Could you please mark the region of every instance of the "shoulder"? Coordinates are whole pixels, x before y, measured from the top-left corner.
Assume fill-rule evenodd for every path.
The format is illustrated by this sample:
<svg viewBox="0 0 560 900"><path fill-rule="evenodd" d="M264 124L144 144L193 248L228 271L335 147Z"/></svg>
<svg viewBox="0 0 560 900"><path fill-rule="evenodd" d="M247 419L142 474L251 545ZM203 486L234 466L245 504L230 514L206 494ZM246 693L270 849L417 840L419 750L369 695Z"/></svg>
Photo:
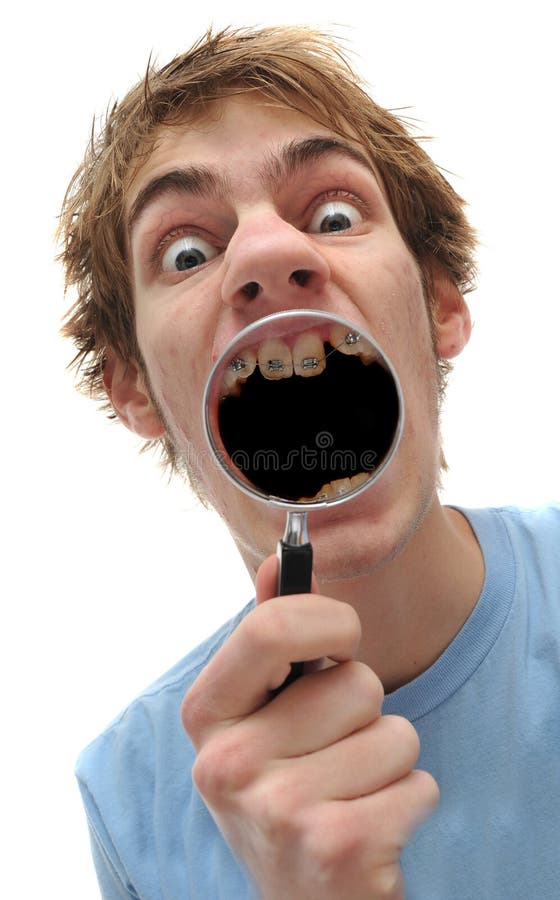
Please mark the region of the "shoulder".
<svg viewBox="0 0 560 900"><path fill-rule="evenodd" d="M558 592L560 588L560 504L552 504L534 509L505 508L499 511L507 529L517 563L518 575L521 585L534 599L538 596L548 598L552 607L558 609Z"/></svg>
<svg viewBox="0 0 560 900"><path fill-rule="evenodd" d="M518 589L535 592L542 596L556 597L560 586L560 504L554 503L534 508L524 508L511 506L483 509L463 510L471 525L482 548L486 563L502 571L511 565L514 579Z"/></svg>
<svg viewBox="0 0 560 900"><path fill-rule="evenodd" d="M109 801L124 781L140 781L153 783L155 770L159 768L164 758L171 761L179 748L182 756L189 754L190 746L181 724L180 711L182 698L202 670L253 606L252 601L244 609L137 696L80 755L76 768L76 774L81 785L103 802L104 797Z"/></svg>
<svg viewBox="0 0 560 900"><path fill-rule="evenodd" d="M500 532L505 532L515 549L540 551L547 546L556 544L560 538L560 503L552 503L547 505L533 508L527 508L512 506L495 507L482 509L466 509L462 510L470 522L476 534L488 539Z"/></svg>
<svg viewBox="0 0 560 900"><path fill-rule="evenodd" d="M500 507L490 511L498 515L511 526L516 528L526 534L534 533L553 536L558 534L560 530L560 503L552 503L538 507L530 508L511 506Z"/></svg>
<svg viewBox="0 0 560 900"><path fill-rule="evenodd" d="M488 514L500 520L504 525L515 550L520 551L525 555L546 556L553 547L557 547L560 539L560 504L550 504L534 508L526 508L509 506L487 510Z"/></svg>

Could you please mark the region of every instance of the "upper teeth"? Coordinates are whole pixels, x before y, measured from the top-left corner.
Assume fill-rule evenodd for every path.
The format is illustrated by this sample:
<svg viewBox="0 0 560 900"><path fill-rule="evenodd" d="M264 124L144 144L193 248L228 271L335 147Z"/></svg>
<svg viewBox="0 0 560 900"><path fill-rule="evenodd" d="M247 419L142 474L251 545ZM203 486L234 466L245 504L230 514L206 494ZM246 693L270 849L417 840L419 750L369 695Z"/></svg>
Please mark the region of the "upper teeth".
<svg viewBox="0 0 560 900"><path fill-rule="evenodd" d="M278 379L291 377L293 373L293 362L290 350L286 343L282 339L276 338L266 339L259 346L257 355L259 368L264 377L270 379Z"/></svg>
<svg viewBox="0 0 560 900"><path fill-rule="evenodd" d="M326 366L326 360L323 338L317 331L309 330L296 335L292 348L283 338L267 338L256 348L247 348L231 360L222 380L222 396L238 395L242 384L254 371L257 365L263 377L269 380L277 380L290 377L294 374L304 377L313 377L322 373ZM358 355L365 364L372 362L376 355L368 341L364 341L358 332L349 330L343 324L333 324L329 330L327 338L332 347L345 354Z"/></svg>
<svg viewBox="0 0 560 900"><path fill-rule="evenodd" d="M255 370L257 363L257 357L255 352L248 348L243 351L243 356L236 356L230 363L223 376L221 391L222 396L238 396L241 389L241 385Z"/></svg>
<svg viewBox="0 0 560 900"><path fill-rule="evenodd" d="M294 343L292 353L293 359L294 373L303 377L312 377L320 374L325 370L326 362L323 341L319 334L312 331L307 331L298 335Z"/></svg>

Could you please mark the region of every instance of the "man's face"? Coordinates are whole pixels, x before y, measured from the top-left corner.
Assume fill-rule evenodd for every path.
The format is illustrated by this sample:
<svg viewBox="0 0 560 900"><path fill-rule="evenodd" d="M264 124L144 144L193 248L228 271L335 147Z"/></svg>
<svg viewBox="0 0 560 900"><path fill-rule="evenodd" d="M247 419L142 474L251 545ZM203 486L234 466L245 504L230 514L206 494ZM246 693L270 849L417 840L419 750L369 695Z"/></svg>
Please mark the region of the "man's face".
<svg viewBox="0 0 560 900"><path fill-rule="evenodd" d="M390 466L372 487L347 504L310 514L310 535L314 544L317 575L329 580L371 570L396 553L420 523L434 497L439 452L435 364L428 314L418 267L396 227L383 187L358 144L347 143L299 112L278 108L256 93L229 99L213 109L216 114L198 124L162 129L156 147L136 175L127 196L137 337L153 396L179 454L194 471L201 488L226 521L251 569L273 550L283 528L284 514L242 494L217 468L207 451L202 422L201 401L211 367L225 345L245 326L270 313L296 308L318 309L337 314L372 334L394 365L404 393L405 427L399 450Z"/></svg>

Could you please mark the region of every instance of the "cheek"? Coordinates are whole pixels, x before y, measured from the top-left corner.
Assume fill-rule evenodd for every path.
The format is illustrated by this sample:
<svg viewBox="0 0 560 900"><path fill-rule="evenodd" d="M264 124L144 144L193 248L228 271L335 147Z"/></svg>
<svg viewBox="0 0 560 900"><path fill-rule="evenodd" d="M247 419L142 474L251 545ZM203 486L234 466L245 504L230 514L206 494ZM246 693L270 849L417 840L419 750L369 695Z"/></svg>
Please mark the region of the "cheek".
<svg viewBox="0 0 560 900"><path fill-rule="evenodd" d="M169 379L172 374L176 372L178 360L182 357L185 343L177 317L169 313L156 315L139 315L137 319L137 335L138 343L151 378L154 388L161 388Z"/></svg>
<svg viewBox="0 0 560 900"><path fill-rule="evenodd" d="M146 361L150 361L156 371L165 372L166 377L177 370L178 374L187 366L192 376L197 376L204 368L207 355L204 350L209 347L213 325L210 306L200 290L189 289L184 283L167 290L161 297L157 291L147 293L137 304L136 325L138 343Z"/></svg>
<svg viewBox="0 0 560 900"><path fill-rule="evenodd" d="M416 261L403 243L391 254L385 254L377 272L378 298L370 300L373 310L379 310L378 330L380 343L394 365L402 385L407 411L405 419L409 436L418 437L417 433L426 432L426 422L434 422L437 417L436 364L430 320L420 271Z"/></svg>
<svg viewBox="0 0 560 900"><path fill-rule="evenodd" d="M425 361L426 348L431 348L432 343L430 326L425 303L421 274L414 258L399 237L383 242L371 254L367 265L362 264L360 282L361 310L371 324L374 337L378 337L383 349L388 353L395 365L406 363L407 367L416 361Z"/></svg>
<svg viewBox="0 0 560 900"><path fill-rule="evenodd" d="M204 347L208 344L196 323L196 317L185 315L184 307L179 304L169 304L165 309L161 306L147 310L138 309L136 326L138 343L148 372L152 389L168 422L175 431L184 431L186 421L189 425L198 420L208 365L205 359Z"/></svg>

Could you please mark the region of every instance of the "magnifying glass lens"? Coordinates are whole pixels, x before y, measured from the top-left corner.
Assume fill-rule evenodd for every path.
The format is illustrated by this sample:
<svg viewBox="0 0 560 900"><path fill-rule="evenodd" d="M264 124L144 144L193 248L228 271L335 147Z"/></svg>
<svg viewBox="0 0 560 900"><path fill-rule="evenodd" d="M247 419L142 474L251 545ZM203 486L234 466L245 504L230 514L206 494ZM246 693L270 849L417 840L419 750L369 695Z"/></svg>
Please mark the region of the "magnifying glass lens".
<svg viewBox="0 0 560 900"><path fill-rule="evenodd" d="M402 400L397 378L389 361L374 340L345 320L323 313L299 310L275 314L250 325L221 355L210 378L205 399L205 420L209 442L224 471L243 489L264 500L289 507L312 507L341 501L353 495L380 474L396 449L402 428Z"/></svg>

